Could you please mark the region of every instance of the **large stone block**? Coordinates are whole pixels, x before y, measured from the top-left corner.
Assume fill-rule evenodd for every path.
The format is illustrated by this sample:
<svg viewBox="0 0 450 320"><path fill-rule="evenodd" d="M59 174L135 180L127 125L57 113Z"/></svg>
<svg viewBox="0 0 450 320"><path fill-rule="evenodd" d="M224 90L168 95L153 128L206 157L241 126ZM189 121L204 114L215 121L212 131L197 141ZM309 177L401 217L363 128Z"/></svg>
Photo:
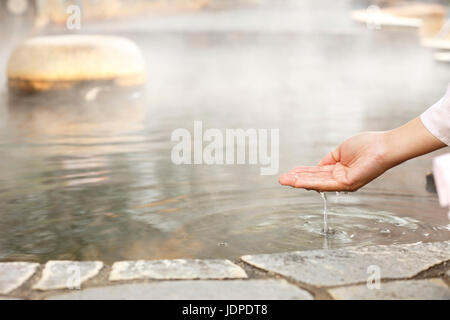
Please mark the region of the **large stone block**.
<svg viewBox="0 0 450 320"><path fill-rule="evenodd" d="M83 262L61 261L50 261L46 264L41 278L37 284L33 286L33 289L40 290L74 289L79 289L83 283L97 275L103 267L103 262Z"/></svg>
<svg viewBox="0 0 450 320"><path fill-rule="evenodd" d="M275 300L279 299L286 300L310 300L314 298L307 292L284 281L274 280L260 280L206 281L203 280L199 281L169 281L139 284L131 284L88 289L55 296L48 298L52 300Z"/></svg>
<svg viewBox="0 0 450 320"><path fill-rule="evenodd" d="M7 73L10 88L26 91L44 91L54 89L72 88L76 83L90 81L109 81L122 86L132 86L144 84L146 77L146 70L144 58L136 44L129 40L124 38L112 36L84 35L63 35L59 36L47 36L31 38L25 41L16 48L9 59Z"/></svg>
<svg viewBox="0 0 450 320"><path fill-rule="evenodd" d="M157 279L161 280L178 279L238 279L247 277L245 271L238 266L227 260L180 260L133 261L114 262L110 276L110 281L120 281L142 279Z"/></svg>
<svg viewBox="0 0 450 320"><path fill-rule="evenodd" d="M13 291L18 288L31 278L40 264L34 263L14 262L12 263L0 263L0 294L7 294Z"/></svg>
<svg viewBox="0 0 450 320"><path fill-rule="evenodd" d="M330 295L335 299L344 300L416 300L450 300L450 290L442 280L438 279L434 279L432 280L419 280L397 281L386 283L381 283L379 289L374 288L370 289L365 285L338 288L329 290Z"/></svg>
<svg viewBox="0 0 450 320"><path fill-rule="evenodd" d="M409 278L437 264L450 260L450 241L445 242L427 243L400 245L344 248L335 250L320 250L274 254L247 256L242 257L243 261L253 266L297 280L307 284L319 287L326 286L336 286L350 284L365 283L372 274L370 270L379 270L381 279L398 279Z"/></svg>

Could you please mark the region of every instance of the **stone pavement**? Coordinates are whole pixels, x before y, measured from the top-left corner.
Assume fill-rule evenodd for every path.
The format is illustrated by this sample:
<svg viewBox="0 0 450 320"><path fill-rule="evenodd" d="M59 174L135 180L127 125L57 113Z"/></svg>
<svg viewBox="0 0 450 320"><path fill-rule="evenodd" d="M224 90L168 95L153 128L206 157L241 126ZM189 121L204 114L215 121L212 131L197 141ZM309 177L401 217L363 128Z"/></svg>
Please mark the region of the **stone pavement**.
<svg viewBox="0 0 450 320"><path fill-rule="evenodd" d="M234 262L227 260L184 260L128 261L116 262L110 267L98 262L49 261L43 266L33 263L0 263L0 300L19 299L31 299L35 300L48 299L140 299L187 299L236 300L259 299L293 299L297 300L330 299L450 299L449 279L450 275L450 241L442 242L384 246L358 247L332 250L320 250L249 256L245 256Z"/></svg>
<svg viewBox="0 0 450 320"><path fill-rule="evenodd" d="M70 299L71 300L95 300L99 299L112 300L159 300L163 299L176 300L273 300L281 299L284 300L312 300L313 298L311 294L283 280L254 280L220 281L216 280L210 281L168 281L149 283L128 284L108 287L95 288L58 295L50 297L49 299L60 300Z"/></svg>
<svg viewBox="0 0 450 320"><path fill-rule="evenodd" d="M225 260L179 260L139 261L118 262L113 265L109 279L112 281L118 281L144 279L171 280L176 279L232 279L247 278L245 271L229 261Z"/></svg>
<svg viewBox="0 0 450 320"><path fill-rule="evenodd" d="M242 260L253 266L285 276L304 283L318 287L327 287L366 282L368 277L368 267L373 266L380 268L380 275L382 279L395 279L410 278L425 270L444 261L450 260L450 240L449 242L403 245L381 246L339 249L330 251L326 250L320 250L288 253L252 256L243 256Z"/></svg>
<svg viewBox="0 0 450 320"><path fill-rule="evenodd" d="M0 294L4 295L9 293L21 286L24 283L35 273L37 268L40 265L33 263L22 263L19 262L15 263L0 263Z"/></svg>
<svg viewBox="0 0 450 320"><path fill-rule="evenodd" d="M328 291L334 299L345 300L353 299L364 300L370 300L375 299L379 300L398 299L409 299L413 300L422 299L445 300L450 300L450 291L447 285L440 279L433 279L429 280L420 280L396 281L382 284L379 290L370 290L366 285L354 286L332 289Z"/></svg>

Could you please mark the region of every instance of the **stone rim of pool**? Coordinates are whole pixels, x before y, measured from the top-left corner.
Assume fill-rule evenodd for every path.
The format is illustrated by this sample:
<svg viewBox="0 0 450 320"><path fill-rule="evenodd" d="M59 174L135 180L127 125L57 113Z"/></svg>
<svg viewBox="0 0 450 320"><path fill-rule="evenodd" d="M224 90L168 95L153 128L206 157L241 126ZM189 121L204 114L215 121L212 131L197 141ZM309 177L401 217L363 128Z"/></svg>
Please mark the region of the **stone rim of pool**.
<svg viewBox="0 0 450 320"><path fill-rule="evenodd" d="M0 300L21 299L39 300L48 299L88 300L109 299L193 299L211 299L216 300L233 299L300 300L323 299L450 299L450 241L439 242L403 244L316 250L244 256L235 261L217 259L205 260L200 259L184 260L121 261L107 267L101 261L50 261L45 264L8 262L0 264ZM370 268L375 266L380 269L379 288L373 288ZM74 281L74 274L78 274L78 281Z"/></svg>

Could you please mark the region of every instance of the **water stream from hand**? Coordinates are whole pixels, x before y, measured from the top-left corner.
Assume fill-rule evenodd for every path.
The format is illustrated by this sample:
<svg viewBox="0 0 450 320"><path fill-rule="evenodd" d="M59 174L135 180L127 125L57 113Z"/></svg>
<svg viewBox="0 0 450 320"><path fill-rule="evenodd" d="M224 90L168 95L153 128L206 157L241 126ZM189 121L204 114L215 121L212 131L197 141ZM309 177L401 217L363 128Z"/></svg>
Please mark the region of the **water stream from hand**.
<svg viewBox="0 0 450 320"><path fill-rule="evenodd" d="M324 204L323 211L323 233L325 237L327 237L329 232L328 227L328 218L327 201L327 197L325 192L320 192L320 194L323 200L323 206Z"/></svg>

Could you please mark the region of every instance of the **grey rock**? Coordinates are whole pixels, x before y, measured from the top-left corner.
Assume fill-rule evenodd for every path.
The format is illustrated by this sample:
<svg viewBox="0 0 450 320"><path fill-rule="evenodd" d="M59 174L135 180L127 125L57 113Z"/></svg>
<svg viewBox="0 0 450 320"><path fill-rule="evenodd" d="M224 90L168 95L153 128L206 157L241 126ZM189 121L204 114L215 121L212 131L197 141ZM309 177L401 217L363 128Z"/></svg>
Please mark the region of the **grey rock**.
<svg viewBox="0 0 450 320"><path fill-rule="evenodd" d="M238 266L227 260L157 260L155 261L126 261L114 263L109 279L112 281L120 281L142 279L158 279L163 280L176 279L180 280L191 279L238 279L247 278L245 271Z"/></svg>
<svg viewBox="0 0 450 320"><path fill-rule="evenodd" d="M169 281L135 284L129 284L96 288L92 288L70 293L53 296L47 299L54 300L99 300L103 299L108 300L171 300L275 300L279 299L302 300L309 300L314 299L309 293L290 284L283 280L230 280L226 281L214 280L207 281L203 280L196 281Z"/></svg>
<svg viewBox="0 0 450 320"><path fill-rule="evenodd" d="M438 279L431 280L415 280L397 281L386 283L380 283L380 289L370 289L365 285L354 286L332 289L328 290L330 294L334 299L343 300L350 300L354 299L361 300L425 300L450 300L450 290L442 280Z"/></svg>
<svg viewBox="0 0 450 320"><path fill-rule="evenodd" d="M46 290L69 289L78 289L83 283L97 275L103 267L103 262L84 262L62 261L49 261L45 266L41 280L32 288L38 290Z"/></svg>
<svg viewBox="0 0 450 320"><path fill-rule="evenodd" d="M420 272L450 259L450 241L444 242L399 245L345 248L333 250L320 250L274 254L247 256L240 258L245 262L255 267L291 278L304 283L319 287L324 286L335 286L361 283L365 283L371 274L369 267L379 268L381 279L400 279L413 277Z"/></svg>
<svg viewBox="0 0 450 320"><path fill-rule="evenodd" d="M31 278L40 264L34 263L14 262L12 263L0 263L0 294L7 294L13 291L18 288Z"/></svg>

